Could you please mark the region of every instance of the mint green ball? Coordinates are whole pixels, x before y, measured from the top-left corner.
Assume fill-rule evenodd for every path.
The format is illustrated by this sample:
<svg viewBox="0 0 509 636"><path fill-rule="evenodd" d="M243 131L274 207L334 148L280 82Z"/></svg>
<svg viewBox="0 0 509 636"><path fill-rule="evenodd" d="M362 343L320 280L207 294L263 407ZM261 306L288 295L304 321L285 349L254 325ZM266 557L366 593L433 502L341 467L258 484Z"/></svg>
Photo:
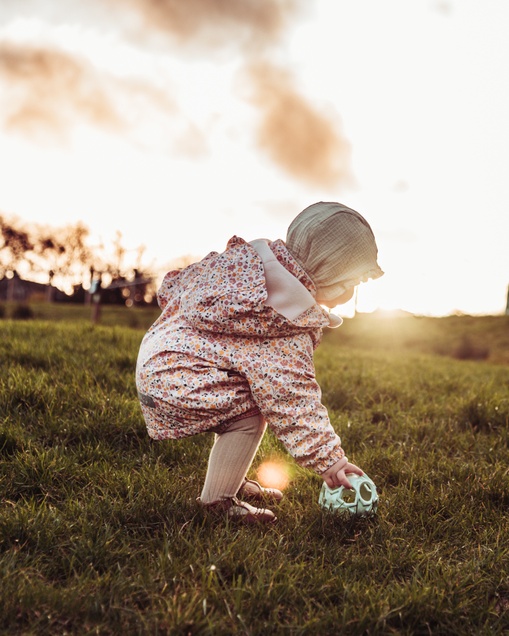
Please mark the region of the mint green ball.
<svg viewBox="0 0 509 636"><path fill-rule="evenodd" d="M332 512L364 516L375 514L377 509L379 499L375 484L366 474L360 476L353 474L348 474L348 478L352 486L353 490L348 489L343 486L333 489L329 488L325 482L323 483L319 497L319 502L320 506Z"/></svg>

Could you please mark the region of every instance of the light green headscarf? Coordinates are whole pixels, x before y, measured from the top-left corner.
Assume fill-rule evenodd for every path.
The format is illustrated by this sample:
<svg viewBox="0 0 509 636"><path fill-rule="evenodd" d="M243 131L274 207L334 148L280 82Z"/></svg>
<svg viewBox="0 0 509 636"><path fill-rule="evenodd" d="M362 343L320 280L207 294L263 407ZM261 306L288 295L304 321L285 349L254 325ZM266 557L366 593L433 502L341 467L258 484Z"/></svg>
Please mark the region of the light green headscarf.
<svg viewBox="0 0 509 636"><path fill-rule="evenodd" d="M289 227L286 239L286 246L313 281L322 300L332 300L340 296L346 291L362 282L382 276L383 272L377 262L378 251L374 235L368 222L357 212L339 203L331 202L320 202L309 206L296 217Z"/></svg>

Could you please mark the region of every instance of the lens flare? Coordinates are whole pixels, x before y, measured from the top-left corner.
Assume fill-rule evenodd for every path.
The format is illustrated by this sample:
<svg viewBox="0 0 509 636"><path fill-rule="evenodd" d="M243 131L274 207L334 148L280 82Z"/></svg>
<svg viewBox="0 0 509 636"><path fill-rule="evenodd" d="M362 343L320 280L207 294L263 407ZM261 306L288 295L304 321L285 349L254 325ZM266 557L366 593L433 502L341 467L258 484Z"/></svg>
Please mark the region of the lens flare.
<svg viewBox="0 0 509 636"><path fill-rule="evenodd" d="M257 470L257 478L262 486L276 488L280 490L284 490L288 487L290 480L290 476L288 466L282 461L269 460L262 463Z"/></svg>

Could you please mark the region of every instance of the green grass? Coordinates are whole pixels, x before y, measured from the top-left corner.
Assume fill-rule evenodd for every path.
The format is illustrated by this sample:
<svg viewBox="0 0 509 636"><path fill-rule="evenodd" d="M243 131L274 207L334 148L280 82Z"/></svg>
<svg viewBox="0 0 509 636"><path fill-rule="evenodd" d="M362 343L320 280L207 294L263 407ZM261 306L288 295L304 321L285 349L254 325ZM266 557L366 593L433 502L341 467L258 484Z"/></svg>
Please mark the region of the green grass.
<svg viewBox="0 0 509 636"><path fill-rule="evenodd" d="M38 320L53 321L71 321L75 323L94 324L95 320L94 306L90 304L33 302L29 304L23 303L5 302L0 304L0 318L12 319L18 314L30 314L31 318ZM97 323L106 326L125 326L133 328L147 329L160 313L157 306L127 308L121 305L101 305Z"/></svg>
<svg viewBox="0 0 509 636"><path fill-rule="evenodd" d="M395 317L382 312L371 314L360 314L353 319L346 319L341 328L327 332L330 340L369 350L377 349L421 352L453 357L459 359L484 360L498 364L509 364L509 316L502 315L494 316L450 316L441 318L417 317L409 314Z"/></svg>
<svg viewBox="0 0 509 636"><path fill-rule="evenodd" d="M343 634L506 634L509 622L509 366L491 362L495 345L502 361L505 318L401 319L386 323L361 317L328 334L316 355L317 374L333 421L350 459L364 468L377 484L381 500L376 518L345 519L322 511L317 504L321 478L292 464L292 481L278 510L279 523L271 528L242 527L208 515L195 504L205 472L210 439L207 435L169 443L149 440L136 401L133 369L146 315L124 312L103 316L118 326L92 325L86 314L73 320L0 321L0 634L53 634L182 634L312 635ZM452 336L490 349L484 359L458 359ZM266 458L290 458L270 433L264 439L252 471Z"/></svg>

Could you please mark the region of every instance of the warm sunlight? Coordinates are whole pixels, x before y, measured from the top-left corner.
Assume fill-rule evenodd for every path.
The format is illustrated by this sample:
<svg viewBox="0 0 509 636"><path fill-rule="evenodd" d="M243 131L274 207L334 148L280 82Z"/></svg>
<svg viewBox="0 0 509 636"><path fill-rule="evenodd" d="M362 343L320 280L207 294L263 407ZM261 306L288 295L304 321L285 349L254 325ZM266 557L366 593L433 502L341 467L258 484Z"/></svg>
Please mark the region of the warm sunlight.
<svg viewBox="0 0 509 636"><path fill-rule="evenodd" d="M270 460L262 463L257 470L257 476L258 480L262 486L276 488L280 490L285 490L288 486L290 482L290 473L288 465L284 461L278 460Z"/></svg>
<svg viewBox="0 0 509 636"><path fill-rule="evenodd" d="M82 220L97 243L109 244L118 231L133 255L142 244L154 275L161 278L168 263L185 255L205 256L211 250L223 250L229 237L284 239L288 223L304 208L317 201L340 201L367 217L377 237L384 278L360 286L357 298L338 310L341 315L384 309L401 309L417 314L503 313L506 306L509 265L507 248L509 184L504 171L509 162L509 126L507 117L509 41L505 29L509 16L509 6L502 2L482 9L475 3L419 3L411 8L401 1L359 3L314 0L299 10L299 3L268 3L258 11L232 11L232 3L197 3L193 22L172 13L172 3L117 3L28 0L24 3L0 3L0 170L2 177L0 215L11 215L28 222L60 226ZM337 38L337 24L349 25ZM359 46L359 32L371 46ZM465 153L465 129L470 132Z"/></svg>

